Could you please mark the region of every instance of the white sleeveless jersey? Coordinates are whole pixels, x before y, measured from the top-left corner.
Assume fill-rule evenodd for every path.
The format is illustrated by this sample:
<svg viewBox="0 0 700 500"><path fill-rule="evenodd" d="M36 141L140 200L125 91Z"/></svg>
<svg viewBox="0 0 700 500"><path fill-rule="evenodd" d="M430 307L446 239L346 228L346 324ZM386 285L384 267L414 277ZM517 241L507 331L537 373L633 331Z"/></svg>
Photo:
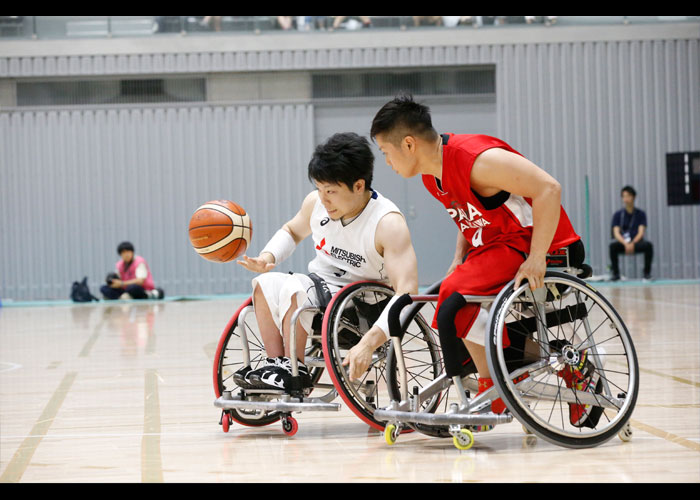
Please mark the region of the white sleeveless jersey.
<svg viewBox="0 0 700 500"><path fill-rule="evenodd" d="M381 218L388 213L395 212L401 213L397 205L373 190L369 202L359 216L345 226L338 220L332 220L323 206L319 198L316 202L310 218L313 242L317 256L308 264L308 272L318 274L330 285L344 286L355 281L372 280L389 284L388 276L384 267L384 258L376 251L375 240L376 228Z"/></svg>

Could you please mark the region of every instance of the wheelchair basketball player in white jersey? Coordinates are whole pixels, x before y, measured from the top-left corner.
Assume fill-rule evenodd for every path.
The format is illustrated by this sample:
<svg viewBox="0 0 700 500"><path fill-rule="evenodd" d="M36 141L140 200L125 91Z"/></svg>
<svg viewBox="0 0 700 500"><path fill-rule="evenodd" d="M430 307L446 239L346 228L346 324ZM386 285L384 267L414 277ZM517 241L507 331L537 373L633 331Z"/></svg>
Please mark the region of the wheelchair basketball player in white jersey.
<svg viewBox="0 0 700 500"><path fill-rule="evenodd" d="M244 256L237 263L258 275L252 280L254 309L267 357L262 366L254 370L245 367L234 373L234 380L242 388L289 390L292 374L290 352L298 353L298 370L303 386L312 386L308 368L303 364L305 347L313 316L312 312L302 312L298 319L295 351L289 349L292 314L300 307L322 305L315 290L317 277L321 278L331 295L346 285L360 280L372 280L393 286L396 298L406 293L417 293L417 261L406 222L398 207L371 187L374 158L367 139L353 133L338 133L317 147L308 165L308 176L317 189L306 196L298 213L275 233L257 257ZM352 372L356 366L367 366L374 351L389 339L387 316L391 301L372 327L350 351L344 361L354 379L361 374ZM298 244L308 236L312 236L316 256L308 265L308 274L274 272L275 267L290 256Z"/></svg>

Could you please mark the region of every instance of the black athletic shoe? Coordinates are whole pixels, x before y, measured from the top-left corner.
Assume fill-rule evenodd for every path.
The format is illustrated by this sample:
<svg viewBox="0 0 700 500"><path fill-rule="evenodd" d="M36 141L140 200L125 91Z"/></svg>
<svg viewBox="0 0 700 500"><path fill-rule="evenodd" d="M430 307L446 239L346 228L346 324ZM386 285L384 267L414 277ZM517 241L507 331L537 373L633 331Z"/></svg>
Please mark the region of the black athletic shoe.
<svg viewBox="0 0 700 500"><path fill-rule="evenodd" d="M152 299L163 299L164 297L164 292L162 288L154 288L156 289L146 291L146 294L147 298Z"/></svg>
<svg viewBox="0 0 700 500"><path fill-rule="evenodd" d="M273 362L260 369L249 373L247 379L255 388L266 389L288 390L291 389L292 373L291 360L285 357L274 358ZM308 369L303 363L298 362L298 370L301 381L301 389L313 387Z"/></svg>
<svg viewBox="0 0 700 500"><path fill-rule="evenodd" d="M253 387L247 379L248 374L252 371L251 366L245 366L234 373L232 377L237 386L244 389L248 389Z"/></svg>
<svg viewBox="0 0 700 500"><path fill-rule="evenodd" d="M264 363L254 370L250 370L245 373L244 378L245 383L248 385L248 388L258 387L260 378L263 373L268 370L279 365L280 361L283 358L279 357L277 358L266 358ZM245 370L242 369L238 371Z"/></svg>

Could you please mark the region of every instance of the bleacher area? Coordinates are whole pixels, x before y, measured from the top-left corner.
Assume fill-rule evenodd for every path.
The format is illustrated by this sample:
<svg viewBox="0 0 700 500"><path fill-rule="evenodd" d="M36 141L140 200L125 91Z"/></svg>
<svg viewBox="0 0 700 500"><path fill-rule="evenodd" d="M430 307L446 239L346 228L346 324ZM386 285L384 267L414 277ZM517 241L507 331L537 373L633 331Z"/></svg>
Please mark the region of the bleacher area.
<svg viewBox="0 0 700 500"><path fill-rule="evenodd" d="M24 16L0 16L0 37L5 36L21 36L24 30L25 18Z"/></svg>
<svg viewBox="0 0 700 500"><path fill-rule="evenodd" d="M217 21L204 23L205 16L0 16L0 38L70 38L151 36L166 33L174 34L233 33L259 33L284 30L278 16L211 16ZM467 27L480 28L534 25L545 26L598 25L603 24L612 25L697 21L700 16L432 16L398 16L365 16L372 22L368 25L373 29L411 29L442 28L457 29ZM330 16L287 16L288 31L332 31L334 18ZM347 18L334 29L343 30L363 29L363 24L357 18Z"/></svg>

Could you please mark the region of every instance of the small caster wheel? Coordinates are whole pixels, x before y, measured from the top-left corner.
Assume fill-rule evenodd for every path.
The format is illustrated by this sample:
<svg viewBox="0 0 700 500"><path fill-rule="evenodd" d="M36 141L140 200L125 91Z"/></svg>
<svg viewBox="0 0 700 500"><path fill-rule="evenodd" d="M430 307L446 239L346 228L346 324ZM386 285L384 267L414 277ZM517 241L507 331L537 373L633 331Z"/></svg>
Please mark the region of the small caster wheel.
<svg viewBox="0 0 700 500"><path fill-rule="evenodd" d="M228 433L230 426L232 422L231 416L226 412L222 413L221 423L223 432Z"/></svg>
<svg viewBox="0 0 700 500"><path fill-rule="evenodd" d="M534 433L530 431L526 426L522 425L522 428L525 433L529 435L531 435Z"/></svg>
<svg viewBox="0 0 700 500"><path fill-rule="evenodd" d="M632 440L633 432L630 424L628 421L623 427L618 434L619 438L624 442L628 442Z"/></svg>
<svg viewBox="0 0 700 500"><path fill-rule="evenodd" d="M385 442L389 445L393 445L396 441L400 432L397 426L393 424L389 424L385 427L384 436Z"/></svg>
<svg viewBox="0 0 700 500"><path fill-rule="evenodd" d="M474 442L474 438L473 433L468 429L464 428L460 429L458 433L453 434L453 443L456 448L460 450L468 450L473 446Z"/></svg>
<svg viewBox="0 0 700 500"><path fill-rule="evenodd" d="M287 417L282 420L283 432L288 436L292 436L296 434L298 430L298 423L295 418L291 417Z"/></svg>

